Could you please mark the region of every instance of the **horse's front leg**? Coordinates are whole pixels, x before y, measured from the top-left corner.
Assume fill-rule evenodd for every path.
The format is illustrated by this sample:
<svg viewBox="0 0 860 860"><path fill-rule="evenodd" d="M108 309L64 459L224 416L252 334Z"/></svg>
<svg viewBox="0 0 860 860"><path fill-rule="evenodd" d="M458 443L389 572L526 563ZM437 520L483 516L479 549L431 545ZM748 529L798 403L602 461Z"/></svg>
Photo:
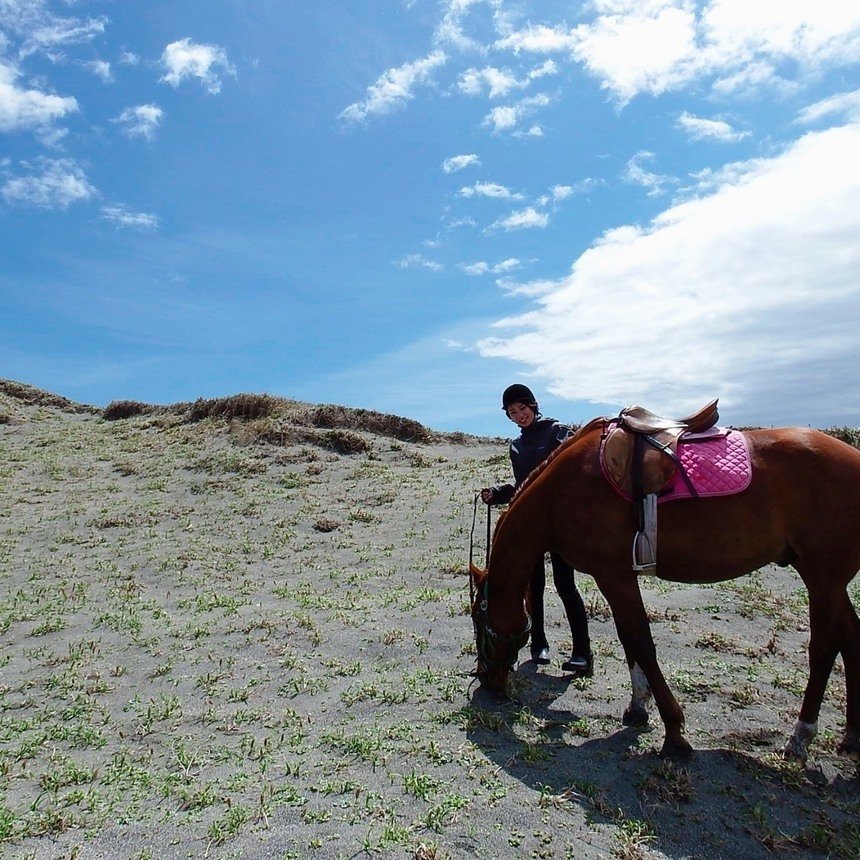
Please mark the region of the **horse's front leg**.
<svg viewBox="0 0 860 860"><path fill-rule="evenodd" d="M646 690L650 688L665 728L665 740L660 754L675 758L688 758L692 753L692 748L683 735L684 722L683 711L668 686L657 661L656 650L637 579L631 570L618 575L596 579L598 586L610 605L617 631L626 655L633 683L633 698L630 706L625 713L625 724L637 724L635 720L643 715L647 721L644 703L647 698Z"/></svg>

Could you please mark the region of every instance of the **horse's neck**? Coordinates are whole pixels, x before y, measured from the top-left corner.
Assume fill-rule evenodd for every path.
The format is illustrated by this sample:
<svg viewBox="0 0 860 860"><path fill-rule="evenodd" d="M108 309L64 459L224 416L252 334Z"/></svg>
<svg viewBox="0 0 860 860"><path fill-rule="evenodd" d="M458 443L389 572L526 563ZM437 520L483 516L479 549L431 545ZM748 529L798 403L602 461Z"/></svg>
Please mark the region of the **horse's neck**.
<svg viewBox="0 0 860 860"><path fill-rule="evenodd" d="M547 516L540 502L542 494L530 491L528 496L520 499L507 510L495 536L490 558L489 607L491 622L498 633L522 628L524 614L523 603L536 565L540 562L547 547Z"/></svg>

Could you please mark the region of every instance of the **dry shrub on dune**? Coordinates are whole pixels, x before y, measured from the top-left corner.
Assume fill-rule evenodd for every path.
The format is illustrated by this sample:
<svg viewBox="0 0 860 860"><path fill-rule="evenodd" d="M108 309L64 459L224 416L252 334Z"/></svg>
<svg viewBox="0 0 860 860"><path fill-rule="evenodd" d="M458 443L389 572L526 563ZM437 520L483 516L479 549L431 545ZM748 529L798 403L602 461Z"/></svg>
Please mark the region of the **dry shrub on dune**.
<svg viewBox="0 0 860 860"><path fill-rule="evenodd" d="M333 405L322 405L311 410L308 416L310 423L317 427L348 430L359 430L407 442L430 442L433 436L431 431L417 421L393 415L362 409L354 409Z"/></svg>
<svg viewBox="0 0 860 860"><path fill-rule="evenodd" d="M304 444L308 444L327 449L340 454L350 454L365 453L371 449L370 443L358 434L347 430L335 429L324 431L314 428L266 419L258 419L245 425L246 432L241 435L244 442L259 442L282 447Z"/></svg>
<svg viewBox="0 0 860 860"><path fill-rule="evenodd" d="M128 400L120 400L118 401L112 401L105 409L103 414L104 420L112 421L125 419L140 415L152 414L153 410L152 406L138 401Z"/></svg>
<svg viewBox="0 0 860 860"><path fill-rule="evenodd" d="M188 413L188 422L197 422L207 418L225 418L254 419L272 416L276 410L278 400L269 394L240 394L222 398L212 399L199 398L191 406Z"/></svg>
<svg viewBox="0 0 860 860"><path fill-rule="evenodd" d="M63 411L77 413L95 413L99 411L96 407L78 403L61 396L44 391L27 384L5 379L0 379L0 392L24 404L51 407L59 409Z"/></svg>

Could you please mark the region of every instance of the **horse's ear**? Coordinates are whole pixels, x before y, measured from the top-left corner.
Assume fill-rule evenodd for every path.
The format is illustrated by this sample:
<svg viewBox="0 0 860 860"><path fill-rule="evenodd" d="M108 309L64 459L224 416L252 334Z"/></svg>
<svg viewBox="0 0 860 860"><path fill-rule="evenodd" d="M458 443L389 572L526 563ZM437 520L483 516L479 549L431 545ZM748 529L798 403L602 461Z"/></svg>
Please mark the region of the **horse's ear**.
<svg viewBox="0 0 860 860"><path fill-rule="evenodd" d="M469 562L469 569L470 575L476 583L481 583L487 577L487 571L478 567L472 562Z"/></svg>

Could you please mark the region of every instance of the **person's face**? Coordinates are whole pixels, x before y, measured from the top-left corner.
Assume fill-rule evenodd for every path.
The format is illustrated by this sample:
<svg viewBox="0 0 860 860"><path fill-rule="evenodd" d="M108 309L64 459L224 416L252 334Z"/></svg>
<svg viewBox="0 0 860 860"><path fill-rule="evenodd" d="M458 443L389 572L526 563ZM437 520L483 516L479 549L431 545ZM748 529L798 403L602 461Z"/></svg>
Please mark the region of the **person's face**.
<svg viewBox="0 0 860 860"><path fill-rule="evenodd" d="M507 414L510 420L522 429L526 428L532 424L536 417L534 410L531 407L519 402L515 402L507 408Z"/></svg>

